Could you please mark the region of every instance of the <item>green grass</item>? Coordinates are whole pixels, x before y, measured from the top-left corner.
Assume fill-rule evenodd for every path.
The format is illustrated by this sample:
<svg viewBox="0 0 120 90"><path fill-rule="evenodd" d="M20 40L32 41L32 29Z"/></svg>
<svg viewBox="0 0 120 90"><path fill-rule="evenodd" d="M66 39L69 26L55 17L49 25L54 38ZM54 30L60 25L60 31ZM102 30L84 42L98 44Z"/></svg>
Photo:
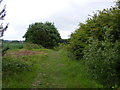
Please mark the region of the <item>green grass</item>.
<svg viewBox="0 0 120 90"><path fill-rule="evenodd" d="M96 82L89 78L89 76L87 73L82 61L77 61L71 58L70 56L71 56L68 51L61 49L57 51L55 51L47 49L39 49L35 50L34 48L34 51L41 51L47 53L47 55L32 55L19 57L20 60L23 60L31 65L30 70L28 71L22 71L19 73L18 73L11 75L7 75L3 76L3 88L95 88L102 87L102 86L96 83ZM16 58L18 58L17 56Z"/></svg>
<svg viewBox="0 0 120 90"><path fill-rule="evenodd" d="M19 43L15 42L17 43L13 42L3 42L3 48L6 47L10 47L8 48L12 50L15 49L21 49L25 46L24 45L23 43Z"/></svg>

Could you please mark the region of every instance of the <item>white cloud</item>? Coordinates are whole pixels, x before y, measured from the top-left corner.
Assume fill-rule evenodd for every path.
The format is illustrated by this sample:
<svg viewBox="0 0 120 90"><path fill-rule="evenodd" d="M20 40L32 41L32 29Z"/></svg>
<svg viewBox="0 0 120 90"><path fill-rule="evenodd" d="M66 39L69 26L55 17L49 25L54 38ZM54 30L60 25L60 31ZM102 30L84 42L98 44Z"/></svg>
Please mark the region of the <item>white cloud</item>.
<svg viewBox="0 0 120 90"><path fill-rule="evenodd" d="M69 38L71 33L72 33L72 31L68 31L60 30L59 33L60 31L60 35L62 38L63 36L65 40L66 39Z"/></svg>
<svg viewBox="0 0 120 90"><path fill-rule="evenodd" d="M16 40L14 39L18 40L23 39L19 37L19 32L10 27L9 30L8 30L4 33L5 35L4 39L7 38L9 38L9 40Z"/></svg>
<svg viewBox="0 0 120 90"><path fill-rule="evenodd" d="M58 29L63 39L64 38L68 38L68 36L70 33L70 32L74 31L79 23L80 22L84 22L85 20L88 16L88 14L92 14L93 11L110 7L112 5L114 5L113 0L76 0L4 0L3 6L5 4L7 5L6 12L7 10L7 15L6 15L4 23L6 24L8 21L10 24L8 30L6 31L4 35L4 39L15 39L13 40L20 39L18 40L23 39L22 37L25 33L29 24L36 22L41 22L50 21L55 23L55 25Z"/></svg>

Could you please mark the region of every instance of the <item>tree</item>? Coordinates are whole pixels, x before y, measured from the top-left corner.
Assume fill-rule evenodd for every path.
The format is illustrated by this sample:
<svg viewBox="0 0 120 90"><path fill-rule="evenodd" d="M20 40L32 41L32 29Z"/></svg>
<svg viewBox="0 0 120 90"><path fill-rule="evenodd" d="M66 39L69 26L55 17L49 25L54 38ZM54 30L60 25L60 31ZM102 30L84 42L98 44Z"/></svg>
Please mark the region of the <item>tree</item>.
<svg viewBox="0 0 120 90"><path fill-rule="evenodd" d="M119 40L120 42L120 10L118 6L116 6L108 9L99 10L92 16L86 20L86 23L81 23L79 24L79 28L73 33L72 33L69 42L70 40L71 50L75 53L73 54L77 57L75 58L81 59L84 54L83 55L83 51L87 45L91 43L90 40L90 39L94 39L94 40L96 39L100 41L105 41L105 36L106 36L105 34L109 35L107 36L107 40L110 40L108 41L113 43L117 41L115 40ZM119 5L118 3L117 5ZM110 34L107 34L108 33Z"/></svg>
<svg viewBox="0 0 120 90"><path fill-rule="evenodd" d="M46 48L52 48L56 46L57 46L61 39L60 35L53 23L47 22L44 23L40 22L38 23L36 23L29 25L29 27L27 31L23 37L24 37L26 42L28 42L36 44L41 45Z"/></svg>
<svg viewBox="0 0 120 90"><path fill-rule="evenodd" d="M6 9L5 11L6 7L6 4L2 10L1 9L0 16L0 20L4 20L4 18L6 15ZM8 23L3 29L3 25L1 23L0 28L0 37L2 37L4 33L4 30L5 32L8 27ZM0 5L1 3L1 2L4 0L0 0Z"/></svg>
<svg viewBox="0 0 120 90"><path fill-rule="evenodd" d="M0 38L3 37L4 32L7 30L8 27L8 23L4 28L3 26L3 22L0 26ZM4 20L4 18L6 15L6 4L4 7L0 12L0 20ZM1 39L0 42L1 40L0 45L0 49L1 49L3 50L1 50L2 52L2 54L6 53L4 52L7 51L7 48L5 48L2 49L2 41ZM1 4L3 0L0 0L0 4Z"/></svg>
<svg viewBox="0 0 120 90"><path fill-rule="evenodd" d="M120 0L118 0L116 1L116 5L120 10Z"/></svg>
<svg viewBox="0 0 120 90"><path fill-rule="evenodd" d="M87 70L90 76L99 83L103 85L103 87L112 88L116 88L120 87L120 65L120 10L119 6L120 4L120 0L118 0L118 1L115 7L112 7L108 9L104 9L101 11L99 11L89 18L87 19L86 23L82 23L78 26L80 26L71 36L69 41L70 41L71 48L76 57L84 61L85 65L86 68L87 66Z"/></svg>

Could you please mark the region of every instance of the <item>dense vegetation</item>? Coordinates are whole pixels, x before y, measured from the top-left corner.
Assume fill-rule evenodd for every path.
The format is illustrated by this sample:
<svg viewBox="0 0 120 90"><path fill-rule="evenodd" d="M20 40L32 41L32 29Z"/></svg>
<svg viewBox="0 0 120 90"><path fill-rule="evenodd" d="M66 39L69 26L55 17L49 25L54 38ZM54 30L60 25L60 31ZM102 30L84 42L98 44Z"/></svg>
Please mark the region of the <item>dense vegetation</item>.
<svg viewBox="0 0 120 90"><path fill-rule="evenodd" d="M59 33L53 23L47 22L44 23L40 22L41 23L37 23L29 25L29 27L27 31L23 37L24 37L26 42L28 42L36 44L41 45L46 48L52 48L59 45L57 44L60 42L61 38Z"/></svg>
<svg viewBox="0 0 120 90"><path fill-rule="evenodd" d="M95 81L90 78L89 77L83 64L83 62L78 62L70 57L67 56L69 55L71 56L70 52L69 52L62 47L62 48L58 50L42 49L33 49L29 51L32 52L43 52L42 54L30 55L17 56L15 55L4 56L3 61L3 88L99 88L103 86L98 84ZM21 52L25 50L26 49L17 49L19 50L12 51L8 51L8 53L12 53Z"/></svg>
<svg viewBox="0 0 120 90"><path fill-rule="evenodd" d="M71 35L69 39L61 39L61 38L57 30L53 24L49 22L43 23L39 23L31 24L28 29L24 36L26 40L25 39L26 43L20 43L17 41L15 41L11 43L3 43L4 48L5 47L9 47L9 50L4 54L3 59L3 87L6 88L120 88L120 33L120 1L118 0L118 1L115 6L108 9L100 10L102 11L97 11L94 15L87 19L85 23L81 23L79 24L79 28L73 33Z"/></svg>
<svg viewBox="0 0 120 90"><path fill-rule="evenodd" d="M120 70L119 72L120 66L120 27L120 9L118 6L120 3L118 2L116 6L109 9L105 9L101 11L96 12L92 17L87 19L86 23L80 23L79 27L75 32L71 34L70 43L70 47L76 58L77 59L84 60L86 68L87 67L88 67L88 71L90 74L90 76L105 87L109 87L110 88L115 87L119 87L120 85L120 79L119 81L120 75Z"/></svg>

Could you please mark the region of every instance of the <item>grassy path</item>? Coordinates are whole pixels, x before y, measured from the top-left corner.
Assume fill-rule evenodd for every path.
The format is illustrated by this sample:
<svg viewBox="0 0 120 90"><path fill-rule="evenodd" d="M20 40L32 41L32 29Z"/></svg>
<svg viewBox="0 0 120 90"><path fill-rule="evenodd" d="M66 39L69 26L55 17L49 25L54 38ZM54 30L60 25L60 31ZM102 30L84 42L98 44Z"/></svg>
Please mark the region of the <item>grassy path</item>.
<svg viewBox="0 0 120 90"><path fill-rule="evenodd" d="M36 78L34 83L32 84L36 87L42 87L42 88L46 87L50 88L55 87L65 87L63 83L63 74L65 73L61 72L61 71L63 67L64 63L60 62L62 63L59 62L60 58L59 54L57 53L59 52L53 52L49 54L44 60L44 62L43 60L41 64L41 61L38 65L39 69L39 72ZM40 66L42 67L39 67Z"/></svg>
<svg viewBox="0 0 120 90"><path fill-rule="evenodd" d="M3 77L3 86L4 88L8 87L15 88L85 88L96 87L100 87L95 82L91 80L87 77L87 73L84 71L85 69L81 63L79 61L73 60L67 55L69 55L68 52L62 49L58 51L48 50L37 50L40 51L47 53L48 54L42 55L34 55L19 57L22 58L28 62L34 64L30 67L32 67L31 71L22 72L19 74L15 74L17 75L7 77Z"/></svg>

